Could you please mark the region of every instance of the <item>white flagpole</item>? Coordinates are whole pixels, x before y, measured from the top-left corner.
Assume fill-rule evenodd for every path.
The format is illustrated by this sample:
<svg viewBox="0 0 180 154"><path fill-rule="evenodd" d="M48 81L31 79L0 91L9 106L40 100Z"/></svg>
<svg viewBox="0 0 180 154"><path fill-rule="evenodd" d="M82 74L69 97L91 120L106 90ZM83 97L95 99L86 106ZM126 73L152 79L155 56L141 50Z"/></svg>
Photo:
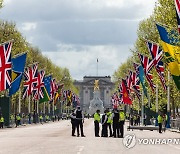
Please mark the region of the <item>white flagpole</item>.
<svg viewBox="0 0 180 154"><path fill-rule="evenodd" d="M170 128L170 72L168 69L168 81L167 94L167 117L168 115L167 126L165 127Z"/></svg>
<svg viewBox="0 0 180 154"><path fill-rule="evenodd" d="M97 57L97 77L98 75L98 62L99 62Z"/></svg>
<svg viewBox="0 0 180 154"><path fill-rule="evenodd" d="M39 100L37 100L37 114L39 114Z"/></svg>
<svg viewBox="0 0 180 154"><path fill-rule="evenodd" d="M157 122L158 112L158 84L156 84L156 106L155 104L156 110L156 126L158 126L158 120Z"/></svg>
<svg viewBox="0 0 180 154"><path fill-rule="evenodd" d="M31 113L31 101L30 103L31 99L30 101L30 95L28 98L28 113Z"/></svg>
<svg viewBox="0 0 180 154"><path fill-rule="evenodd" d="M43 107L43 113L45 114L46 102L44 102Z"/></svg>
<svg viewBox="0 0 180 154"><path fill-rule="evenodd" d="M50 114L50 103L48 103L48 114Z"/></svg>
<svg viewBox="0 0 180 154"><path fill-rule="evenodd" d="M54 117L54 100L53 98L52 107L52 114Z"/></svg>
<svg viewBox="0 0 180 154"><path fill-rule="evenodd" d="M141 111L141 117L142 125L144 125L144 91L142 89L142 98Z"/></svg>
<svg viewBox="0 0 180 154"><path fill-rule="evenodd" d="M19 90L19 102L18 106L19 104L18 109L18 113L21 113L21 90Z"/></svg>

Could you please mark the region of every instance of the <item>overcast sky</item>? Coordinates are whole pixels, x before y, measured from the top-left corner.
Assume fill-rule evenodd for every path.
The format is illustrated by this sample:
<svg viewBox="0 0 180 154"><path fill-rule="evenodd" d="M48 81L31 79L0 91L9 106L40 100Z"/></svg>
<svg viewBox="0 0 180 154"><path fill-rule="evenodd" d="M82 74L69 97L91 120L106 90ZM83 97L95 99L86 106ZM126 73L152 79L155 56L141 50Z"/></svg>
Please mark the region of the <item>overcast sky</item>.
<svg viewBox="0 0 180 154"><path fill-rule="evenodd" d="M152 13L156 0L4 0L4 6L0 11L0 19L16 22L18 28L26 39L34 46L39 47L43 54L50 58L52 62L59 66L68 68L74 80L75 79L81 79L86 75L96 75L96 59L99 58L99 75L112 75L121 63L126 61L127 57L131 55L130 50L133 46L137 37L136 33L139 21L148 17Z"/></svg>

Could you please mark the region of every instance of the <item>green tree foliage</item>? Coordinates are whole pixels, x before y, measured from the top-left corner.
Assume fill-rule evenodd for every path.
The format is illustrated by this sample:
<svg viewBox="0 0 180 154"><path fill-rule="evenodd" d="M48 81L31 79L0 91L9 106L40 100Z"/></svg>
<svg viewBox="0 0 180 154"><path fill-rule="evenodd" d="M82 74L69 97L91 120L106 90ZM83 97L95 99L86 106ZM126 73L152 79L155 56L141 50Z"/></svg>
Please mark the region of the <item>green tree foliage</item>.
<svg viewBox="0 0 180 154"><path fill-rule="evenodd" d="M130 64L133 62L140 63L139 59L137 56L138 52L150 57L150 55L146 45L145 42L147 40L158 43L160 39L155 23L160 23L167 26L172 28L172 27L177 29L177 25L175 9L174 1L172 0L159 0L156 4L156 5L152 14L149 18L145 19L139 23L139 26L137 31L137 35L138 37L135 43L134 48L132 51L132 57L129 58L125 63L121 64L117 70L118 71L115 71L113 76L116 84L119 84L118 78L124 78L127 74L128 76L127 70L131 69ZM159 90L159 109L162 110L166 107L167 101L167 94L163 89L158 76L155 69L153 69L151 73L152 73L154 78L153 81L156 84L158 84ZM171 105L171 109L173 109L173 115L174 113L176 108L180 107L180 93L171 78L171 82L166 84L170 84L171 94L170 99ZM155 110L155 93L153 93L147 83L146 84L148 88L148 92L150 95L151 100L152 104L152 109ZM165 76L167 82L167 76L168 69L165 65ZM133 106L137 106L138 102L135 98L134 104L136 104ZM163 62L165 62L165 60L163 57Z"/></svg>
<svg viewBox="0 0 180 154"><path fill-rule="evenodd" d="M59 67L52 63L52 61L46 57L42 55L41 51L37 48L30 45L22 35L17 29L15 23L4 21L0 21L0 42L2 43L6 42L10 40L13 40L12 53L12 57L16 56L15 55L27 52L27 54L26 67L30 66L34 63L37 62L38 64L38 70L42 70L41 69L45 70L46 74L46 75L50 75L50 74L55 78L57 82L60 82L60 84L64 83L64 88L66 89L70 89L77 94L78 92L78 90L74 87L72 79L68 69ZM17 108L17 105L19 92L16 93L16 94L12 96L12 100L11 100L13 108ZM23 100L23 105L27 110L27 107L28 101L26 100L24 102ZM2 91L4 92L0 92L0 95L6 95L7 91ZM21 93L23 90L23 82L21 85ZM1 7L1 2L0 5Z"/></svg>

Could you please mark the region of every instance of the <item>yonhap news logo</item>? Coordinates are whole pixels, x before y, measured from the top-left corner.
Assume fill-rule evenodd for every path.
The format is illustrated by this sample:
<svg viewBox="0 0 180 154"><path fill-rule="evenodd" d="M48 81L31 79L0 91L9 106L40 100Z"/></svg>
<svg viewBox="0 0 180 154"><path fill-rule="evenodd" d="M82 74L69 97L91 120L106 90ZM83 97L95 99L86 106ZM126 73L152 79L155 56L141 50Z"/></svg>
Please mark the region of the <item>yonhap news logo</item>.
<svg viewBox="0 0 180 154"><path fill-rule="evenodd" d="M130 135L127 135L123 138L123 142L124 146L128 149L133 148L136 144L136 136L133 134L128 134Z"/></svg>
<svg viewBox="0 0 180 154"><path fill-rule="evenodd" d="M166 145L171 144L176 145L180 145L180 138L142 138L136 139L136 138L135 134L130 134L126 135L123 139L123 145L128 149L133 148L136 144L143 145Z"/></svg>

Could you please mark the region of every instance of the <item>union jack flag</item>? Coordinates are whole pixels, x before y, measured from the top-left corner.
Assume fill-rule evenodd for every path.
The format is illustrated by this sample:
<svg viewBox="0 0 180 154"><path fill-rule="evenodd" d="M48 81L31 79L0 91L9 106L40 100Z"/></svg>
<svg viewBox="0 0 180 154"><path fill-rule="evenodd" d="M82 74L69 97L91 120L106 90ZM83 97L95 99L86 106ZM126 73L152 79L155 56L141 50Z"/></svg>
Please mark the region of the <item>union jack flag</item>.
<svg viewBox="0 0 180 154"><path fill-rule="evenodd" d="M122 85L120 84L118 88L119 96L119 103L122 104L123 104L122 99L123 94L122 91Z"/></svg>
<svg viewBox="0 0 180 154"><path fill-rule="evenodd" d="M136 76L134 78L134 82L133 86L134 92L135 92L138 99L140 100L140 95L141 97L140 90L140 82L139 77L134 71L133 73L134 75L132 76Z"/></svg>
<svg viewBox="0 0 180 154"><path fill-rule="evenodd" d="M8 42L3 44L0 46L0 91L2 91L9 88L11 83L11 64L12 66L11 60L11 56L12 42Z"/></svg>
<svg viewBox="0 0 180 154"><path fill-rule="evenodd" d="M33 64L33 66L25 69L24 76L24 87L23 98L30 96L32 93L36 84L37 84L38 72L37 70L38 66L37 64Z"/></svg>
<svg viewBox="0 0 180 154"><path fill-rule="evenodd" d="M154 92L155 85L154 85L152 80L153 78L152 74L150 74L150 71L154 65L153 60L151 60L147 57L143 55L139 54L137 55L139 56L143 69L144 69L144 73L147 79L147 81L148 81L153 92Z"/></svg>
<svg viewBox="0 0 180 154"><path fill-rule="evenodd" d="M127 85L126 86L129 94L130 94L132 87L132 73L133 72L129 71L129 76L126 77L126 83Z"/></svg>
<svg viewBox="0 0 180 154"><path fill-rule="evenodd" d="M164 71L163 62L161 61L163 52L159 47L157 44L149 42L146 42L148 47L148 49L152 57L152 58L154 65L159 77L165 91L166 90L167 90L166 84L165 84L166 82L164 76Z"/></svg>
<svg viewBox="0 0 180 154"><path fill-rule="evenodd" d="M39 71L37 78L37 82L33 90L34 94L33 98L36 100L40 100L40 99L44 98L43 88L45 87L44 83L43 79L44 81L45 72L46 71L43 70Z"/></svg>
<svg viewBox="0 0 180 154"><path fill-rule="evenodd" d="M115 92L112 96L111 102L112 102L113 109L117 109L119 105L119 98L117 92Z"/></svg>
<svg viewBox="0 0 180 154"><path fill-rule="evenodd" d="M180 0L174 0L175 2L176 14L178 26L178 30L180 34Z"/></svg>
<svg viewBox="0 0 180 154"><path fill-rule="evenodd" d="M56 92L57 92L58 88L57 83L56 85L56 80L54 79L52 79L51 83L51 87L50 96L51 100L53 100Z"/></svg>
<svg viewBox="0 0 180 154"><path fill-rule="evenodd" d="M135 63L133 63L134 68L137 75L139 76L139 65Z"/></svg>

